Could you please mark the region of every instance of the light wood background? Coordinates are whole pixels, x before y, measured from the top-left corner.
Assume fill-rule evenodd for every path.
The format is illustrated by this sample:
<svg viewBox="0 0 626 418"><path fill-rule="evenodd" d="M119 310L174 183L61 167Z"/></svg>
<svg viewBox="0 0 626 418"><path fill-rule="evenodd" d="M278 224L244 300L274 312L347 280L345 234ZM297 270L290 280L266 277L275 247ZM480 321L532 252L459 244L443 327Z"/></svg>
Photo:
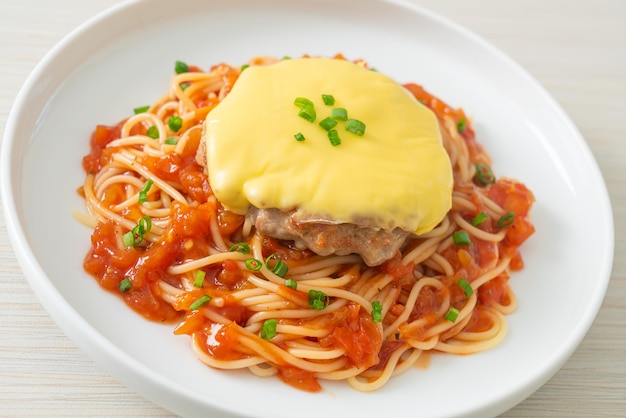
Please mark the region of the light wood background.
<svg viewBox="0 0 626 418"><path fill-rule="evenodd" d="M607 183L614 211L616 244L613 272L607 295L594 325L574 355L552 379L532 396L503 415L509 417L626 416L626 134L626 0L520 0L510 1L486 0L413 0L463 25L485 38L521 64L550 92L570 116L588 142ZM116 381L77 348L60 330L43 309L26 282L10 247L4 217L0 215L0 416L172 416L168 412L134 393ZM56 42L85 20L117 2L112 0L0 0L0 133L4 128L13 101L20 87L36 64Z"/></svg>

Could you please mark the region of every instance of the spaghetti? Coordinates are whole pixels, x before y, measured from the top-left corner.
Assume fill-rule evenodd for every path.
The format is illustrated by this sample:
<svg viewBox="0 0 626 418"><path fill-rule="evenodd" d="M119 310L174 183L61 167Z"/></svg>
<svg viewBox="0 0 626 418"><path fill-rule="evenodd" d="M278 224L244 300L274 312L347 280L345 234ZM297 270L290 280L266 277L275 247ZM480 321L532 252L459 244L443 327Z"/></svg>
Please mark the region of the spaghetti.
<svg viewBox="0 0 626 418"><path fill-rule="evenodd" d="M508 284L509 272L523 268L519 247L535 230L528 216L535 197L520 181L492 175L490 158L476 140L473 128L462 110L452 108L414 83L404 86L438 116L444 147L450 156L454 177L451 210L437 227L424 235L411 237L399 253L379 266L367 267L358 255L320 256L259 233L247 217L228 212L213 195L204 169L195 158L202 139L202 124L207 114L230 92L241 70L222 63L206 71L180 64L166 94L154 104L113 126L97 126L91 138L91 151L82 161L87 176L80 191L86 202L87 214L77 214L80 220L94 229L84 267L104 288L120 295L130 307L152 321L179 321L174 333L191 335L192 349L202 362L217 369L248 369L258 376L278 376L288 384L307 391L320 391L322 380L344 380L360 391L375 391L391 378L424 361L429 352L469 354L493 348L507 333L506 315L516 310L517 301ZM272 59L253 59L249 65L270 64Z"/></svg>

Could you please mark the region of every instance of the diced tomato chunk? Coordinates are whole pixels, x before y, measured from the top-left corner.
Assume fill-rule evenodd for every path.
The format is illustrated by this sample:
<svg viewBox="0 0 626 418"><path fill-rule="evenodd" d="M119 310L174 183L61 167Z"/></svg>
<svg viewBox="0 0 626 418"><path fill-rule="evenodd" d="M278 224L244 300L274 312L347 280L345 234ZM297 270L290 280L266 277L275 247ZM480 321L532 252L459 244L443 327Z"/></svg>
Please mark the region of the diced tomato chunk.
<svg viewBox="0 0 626 418"><path fill-rule="evenodd" d="M531 191L523 184L511 179L505 178L499 178L496 183L492 185L488 193L488 197L502 207L505 211L514 213L518 217L523 217L527 216L535 199Z"/></svg>
<svg viewBox="0 0 626 418"><path fill-rule="evenodd" d="M312 372L306 371L295 367L287 366L283 366L278 369L281 380L293 387L302 390L310 392L317 392L321 391L321 387L319 383Z"/></svg>
<svg viewBox="0 0 626 418"><path fill-rule="evenodd" d="M506 239L507 243L513 246L518 247L530 237L535 231L535 227L530 221L525 218L520 216L516 216L512 224L508 228L507 226Z"/></svg>

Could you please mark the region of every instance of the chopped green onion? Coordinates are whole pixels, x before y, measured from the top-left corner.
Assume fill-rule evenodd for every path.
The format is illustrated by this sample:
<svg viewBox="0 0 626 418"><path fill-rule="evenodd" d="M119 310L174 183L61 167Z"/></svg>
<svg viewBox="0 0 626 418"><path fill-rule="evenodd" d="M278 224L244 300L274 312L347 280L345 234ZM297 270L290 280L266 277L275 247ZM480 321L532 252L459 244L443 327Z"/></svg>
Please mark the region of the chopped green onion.
<svg viewBox="0 0 626 418"><path fill-rule="evenodd" d="M149 191L153 183L153 179L148 179L144 184L144 185L140 191L138 197L138 203L141 204L145 203L147 200L147 194Z"/></svg>
<svg viewBox="0 0 626 418"><path fill-rule="evenodd" d="M288 279L284 281L284 285L292 289L297 290L297 281L293 279Z"/></svg>
<svg viewBox="0 0 626 418"><path fill-rule="evenodd" d="M124 293L131 289L132 285L132 284L129 278L124 278L119 284L119 290L123 293Z"/></svg>
<svg viewBox="0 0 626 418"><path fill-rule="evenodd" d="M312 123L316 120L316 112L313 106L303 106L298 113L298 117L299 116L308 121Z"/></svg>
<svg viewBox="0 0 626 418"><path fill-rule="evenodd" d="M145 216L140 219L138 223L133 229L122 236L122 240L124 247L135 246L140 245L143 241L143 236L150 231L151 227L151 217Z"/></svg>
<svg viewBox="0 0 626 418"><path fill-rule="evenodd" d="M338 130L333 129L328 132L328 137L331 144L331 145L336 146L340 145L341 144L341 140L337 131Z"/></svg>
<svg viewBox="0 0 626 418"><path fill-rule="evenodd" d="M250 67L250 65L248 64L243 64L240 69L241 73L242 72L246 69Z"/></svg>
<svg viewBox="0 0 626 418"><path fill-rule="evenodd" d="M314 105L312 101L306 98L302 97L296 97L293 104L299 107L314 107Z"/></svg>
<svg viewBox="0 0 626 418"><path fill-rule="evenodd" d="M182 61L176 61L175 64L175 70L176 74L179 74L189 72L189 69L188 64Z"/></svg>
<svg viewBox="0 0 626 418"><path fill-rule="evenodd" d="M149 232L151 229L152 224L151 219L149 216L145 216L139 219L137 227L139 228L139 233L142 235Z"/></svg>
<svg viewBox="0 0 626 418"><path fill-rule="evenodd" d="M253 258L249 258L245 260L245 267L252 271L256 271L260 270L262 266L262 262L257 259Z"/></svg>
<svg viewBox="0 0 626 418"><path fill-rule="evenodd" d="M348 118L347 110L344 108L333 108L331 112L331 117L336 120L346 121Z"/></svg>
<svg viewBox="0 0 626 418"><path fill-rule="evenodd" d="M153 139L158 139L159 137L159 131L157 127L155 126L150 126L146 132L146 134L147 136Z"/></svg>
<svg viewBox="0 0 626 418"><path fill-rule="evenodd" d="M289 267L287 267L287 263L286 263L282 260L278 260L272 271L278 276L281 277L285 277L287 274L288 269L289 271Z"/></svg>
<svg viewBox="0 0 626 418"><path fill-rule="evenodd" d="M178 116L175 115L170 117L167 121L168 125L173 132L177 132L181 129L183 122L182 118Z"/></svg>
<svg viewBox="0 0 626 418"><path fill-rule="evenodd" d="M314 309L318 310L322 310L326 308L329 304L330 300L328 296L324 292L312 289L308 293L308 301L310 306Z"/></svg>
<svg viewBox="0 0 626 418"><path fill-rule="evenodd" d="M185 91L189 86L190 88L191 83L184 83L180 85L181 90Z"/></svg>
<svg viewBox="0 0 626 418"><path fill-rule="evenodd" d="M331 106L335 103L335 99L334 96L326 94L322 94L322 99L325 105Z"/></svg>
<svg viewBox="0 0 626 418"><path fill-rule="evenodd" d="M141 242L142 241L137 241L135 235L134 235L132 230L122 235L122 240L124 248L131 246L135 246L140 244Z"/></svg>
<svg viewBox="0 0 626 418"><path fill-rule="evenodd" d="M189 310L196 310L205 305L211 301L212 297L208 295L203 295L189 306Z"/></svg>
<svg viewBox="0 0 626 418"><path fill-rule="evenodd" d="M473 226L477 226L484 222L488 217L485 212L480 211L473 219L472 222L471 222Z"/></svg>
<svg viewBox="0 0 626 418"><path fill-rule="evenodd" d="M146 106L145 106L134 108L134 114L138 114L147 112L150 108L152 106L148 105Z"/></svg>
<svg viewBox="0 0 626 418"><path fill-rule="evenodd" d="M457 131L460 133L462 133L465 129L467 122L467 120L463 118L459 120L456 125L457 127Z"/></svg>
<svg viewBox="0 0 626 418"><path fill-rule="evenodd" d="M467 232L463 230L462 230L455 232L452 237L454 244L458 246L467 246L471 244L471 241L469 236Z"/></svg>
<svg viewBox="0 0 626 418"><path fill-rule="evenodd" d="M371 315L373 322L381 322L382 320L382 306L380 302L378 301L373 301L372 304L372 310Z"/></svg>
<svg viewBox="0 0 626 418"><path fill-rule="evenodd" d="M476 170L475 177L480 184L485 185L491 184L495 182L495 177L491 169L488 165L481 163L475 163Z"/></svg>
<svg viewBox="0 0 626 418"><path fill-rule="evenodd" d="M203 270L197 270L195 274L194 283L193 282L194 287L199 288L201 288L203 285L206 274L207 273Z"/></svg>
<svg viewBox="0 0 626 418"><path fill-rule="evenodd" d="M278 258L277 254L272 254L266 258L265 263L267 268L280 277L284 277L288 271L288 267L286 263L282 260ZM271 263L274 259L276 261L272 266Z"/></svg>
<svg viewBox="0 0 626 418"><path fill-rule="evenodd" d="M294 136L296 140L301 142L305 140L305 139L304 135L300 132L299 132L294 135Z"/></svg>
<svg viewBox="0 0 626 418"><path fill-rule="evenodd" d="M230 246L229 251L233 252L234 251L239 252L243 254L248 254L250 253L250 249L249 245L243 242L238 242L240 243L235 243Z"/></svg>
<svg viewBox="0 0 626 418"><path fill-rule="evenodd" d="M470 297L473 293L473 289L471 285L465 278L461 278L460 280L459 278L458 284L462 289L464 292L466 297Z"/></svg>
<svg viewBox="0 0 626 418"><path fill-rule="evenodd" d="M277 319L270 319L265 321L264 320L261 331L261 338L265 340L271 339L276 336Z"/></svg>
<svg viewBox="0 0 626 418"><path fill-rule="evenodd" d="M454 323L457 320L459 313L458 309L451 307L447 313L446 312L445 319L447 319L449 321Z"/></svg>
<svg viewBox="0 0 626 418"><path fill-rule="evenodd" d="M272 271L278 276L281 277L285 277L288 271L288 267L286 263L282 260L278 260Z"/></svg>
<svg viewBox="0 0 626 418"><path fill-rule="evenodd" d="M350 132L354 134L359 136L363 136L365 132L366 126L364 123L356 119L349 119L346 123L346 125L345 129Z"/></svg>
<svg viewBox="0 0 626 418"><path fill-rule="evenodd" d="M498 228L502 229L512 225L515 219L515 213L513 212L508 212L508 213L501 217L497 222L497 224Z"/></svg>
<svg viewBox="0 0 626 418"><path fill-rule="evenodd" d="M177 143L177 139L175 138L169 138L165 140L164 143L168 145L176 145Z"/></svg>
<svg viewBox="0 0 626 418"><path fill-rule="evenodd" d="M329 131L334 128L337 124L337 121L330 117L326 117L321 122L320 120L319 125L327 131Z"/></svg>

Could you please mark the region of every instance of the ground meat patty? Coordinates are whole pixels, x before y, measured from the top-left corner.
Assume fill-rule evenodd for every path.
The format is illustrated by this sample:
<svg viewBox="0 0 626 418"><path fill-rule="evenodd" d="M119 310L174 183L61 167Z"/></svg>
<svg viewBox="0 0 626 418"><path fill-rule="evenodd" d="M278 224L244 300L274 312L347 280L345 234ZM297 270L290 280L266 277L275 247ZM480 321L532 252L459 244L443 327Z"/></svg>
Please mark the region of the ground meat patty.
<svg viewBox="0 0 626 418"><path fill-rule="evenodd" d="M378 265L391 258L401 247L410 233L398 228L391 231L347 223L336 224L310 221L299 223L292 216L293 212L286 212L276 209L263 209L251 208L249 214L256 228L264 234L279 239L294 241L295 245L299 248L307 248L320 255L346 255L354 253L361 255L365 263L370 266Z"/></svg>

